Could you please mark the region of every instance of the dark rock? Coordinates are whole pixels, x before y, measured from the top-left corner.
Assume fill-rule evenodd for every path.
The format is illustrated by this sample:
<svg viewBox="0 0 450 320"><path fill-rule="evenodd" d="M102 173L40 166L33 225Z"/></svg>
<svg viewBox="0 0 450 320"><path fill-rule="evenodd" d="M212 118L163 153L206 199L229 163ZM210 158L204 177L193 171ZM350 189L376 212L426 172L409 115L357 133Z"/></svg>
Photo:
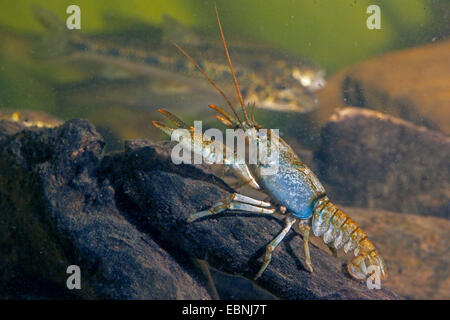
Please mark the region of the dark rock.
<svg viewBox="0 0 450 320"><path fill-rule="evenodd" d="M388 279L384 282L385 286L407 298L414 299L450 299L450 254L449 250L450 236L450 221L447 219L403 213L353 208L343 208L370 236L370 239L376 244L377 248L382 255L388 268Z"/></svg>
<svg viewBox="0 0 450 320"><path fill-rule="evenodd" d="M119 212L115 204L114 191L108 180L97 181L96 172L102 157L103 139L87 121L73 120L53 129L3 130L0 142L0 231L0 292L2 298L40 297L44 298L123 299L209 299L209 293L180 264L147 234L140 231ZM70 291L66 287L67 267L74 264L81 267L82 289Z"/></svg>
<svg viewBox="0 0 450 320"><path fill-rule="evenodd" d="M266 245L281 231L282 224L278 219L246 214L222 214L212 218L200 220L193 223L186 223L189 214L208 207L229 193L218 179L212 180L204 179L208 174L197 168L182 170L173 167L168 156L171 144L151 144L141 141L127 144L126 152L105 158L102 168L102 175L110 180L115 188L121 211L136 220L137 224L150 233L156 233L175 248L195 257L205 260L213 267L231 274L240 274L248 278L253 278L261 265ZM292 233L281 244L274 253L271 264L257 283L277 297L285 299L399 299L400 297L387 289L377 290L369 290L364 283L353 280L345 272L341 262L333 257L327 252L311 246L311 255L315 271L312 275L304 268L303 246L301 238Z"/></svg>
<svg viewBox="0 0 450 320"><path fill-rule="evenodd" d="M213 268L210 268L211 275L215 286L221 299L228 300L277 300L277 298L269 292L263 289L258 286L251 280L239 275L233 275L221 272Z"/></svg>
<svg viewBox="0 0 450 320"><path fill-rule="evenodd" d="M335 113L322 131L322 144L317 156L319 171L319 177L326 185L327 190L334 200L344 205L384 209L392 211L410 212L449 218L450 188L450 138L442 134L381 113L365 109L353 108L345 108Z"/></svg>
<svg viewBox="0 0 450 320"><path fill-rule="evenodd" d="M318 113L318 119L321 124L325 123L336 108L347 106L354 106L374 109L444 133L450 135L450 99L449 95L450 71L450 41L444 41L390 53L352 66L341 71L327 79L327 86L318 93L319 104Z"/></svg>

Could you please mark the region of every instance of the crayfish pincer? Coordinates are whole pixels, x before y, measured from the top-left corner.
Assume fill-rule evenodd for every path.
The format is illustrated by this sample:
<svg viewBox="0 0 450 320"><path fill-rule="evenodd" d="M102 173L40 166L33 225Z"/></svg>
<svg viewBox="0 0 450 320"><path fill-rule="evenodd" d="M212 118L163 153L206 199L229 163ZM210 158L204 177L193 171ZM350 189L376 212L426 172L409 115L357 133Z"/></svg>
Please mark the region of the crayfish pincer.
<svg viewBox="0 0 450 320"><path fill-rule="evenodd" d="M207 210L191 214L189 219L190 223L200 218L234 210L250 213L272 214L279 213L285 216L285 228L267 245L264 262L256 276L260 277L268 266L271 260L273 251L297 222L303 237L306 267L313 272L308 243L311 230L313 235L322 238L332 251L342 248L345 253L352 252L355 257L348 262L347 269L351 276L357 279L365 279L375 273L382 279L387 277L385 264L375 248L362 230L353 220L330 201L323 186L314 174L300 159L289 145L273 130L264 129L255 119L254 111L249 115L243 100L231 62L219 17L216 8L216 13L221 37L242 112L241 117L225 94L195 61L192 57L176 44L174 44L187 59L196 67L224 98L234 115L215 105L208 106L218 113L215 118L230 129L245 131L245 142L256 151L263 146L267 147L263 157L257 157L256 161L249 161L245 154L240 154L219 140L205 139L195 131L194 127L187 125L181 120L166 110L158 110L174 124L175 129L156 121L152 123L179 143L183 151L201 156L208 163L222 163L228 167L247 185L267 194L269 201L262 201L237 193L224 198Z"/></svg>

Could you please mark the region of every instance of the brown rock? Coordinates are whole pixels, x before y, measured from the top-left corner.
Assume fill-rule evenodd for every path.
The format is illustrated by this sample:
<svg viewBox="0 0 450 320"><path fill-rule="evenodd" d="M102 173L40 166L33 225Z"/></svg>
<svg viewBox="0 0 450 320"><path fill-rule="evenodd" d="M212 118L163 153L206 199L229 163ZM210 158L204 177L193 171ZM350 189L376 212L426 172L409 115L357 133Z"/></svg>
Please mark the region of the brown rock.
<svg viewBox="0 0 450 320"><path fill-rule="evenodd" d="M444 217L449 217L450 183L450 138L442 134L381 113L365 109L353 108L346 108L337 111L322 130L322 145L316 155L319 169L319 177L324 183L333 200L351 206L377 208L395 211L419 213Z"/></svg>
<svg viewBox="0 0 450 320"><path fill-rule="evenodd" d="M334 75L327 80L327 85L318 95L320 105L318 109L318 118L321 123L325 123L335 108L347 105L375 109L410 121L416 124L439 130L450 135L450 40L437 43L395 52L357 64Z"/></svg>
<svg viewBox="0 0 450 320"><path fill-rule="evenodd" d="M450 299L450 220L433 217L425 217L411 214L352 208L343 208L347 213L358 222L367 233L385 260L388 270L388 279L382 284L407 298L416 299Z"/></svg>
<svg viewBox="0 0 450 320"><path fill-rule="evenodd" d="M282 228L282 223L275 217L271 217L236 213L187 223L188 214L209 206L232 191L221 179L215 177L202 166L174 166L168 157L172 144L168 143L152 145L142 140L128 143L124 152L106 157L102 155L103 139L87 121L73 120L53 129L27 129L0 138L0 205L3 210L0 215L0 291L3 298L40 297L44 298L183 299L211 298L187 262L189 256L206 260L215 268L233 275L241 274L248 279L252 279L262 263L265 247ZM311 251L315 272L311 275L304 267L302 241L293 231L275 252L271 264L257 283L272 294L264 297L291 299L402 299L387 288L379 290L369 290L364 283L350 278L339 259L335 259L326 251L311 244ZM71 263L81 267L83 277L82 290L69 292L65 286L66 268ZM228 297L244 297L256 287L233 292L226 288Z"/></svg>

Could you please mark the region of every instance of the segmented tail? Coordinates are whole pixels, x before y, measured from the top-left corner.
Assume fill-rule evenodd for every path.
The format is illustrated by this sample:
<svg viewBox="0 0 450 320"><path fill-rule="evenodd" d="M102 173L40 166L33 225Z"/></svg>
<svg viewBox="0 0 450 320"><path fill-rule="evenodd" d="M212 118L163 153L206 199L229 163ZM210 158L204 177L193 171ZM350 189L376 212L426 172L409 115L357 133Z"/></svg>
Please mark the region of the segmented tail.
<svg viewBox="0 0 450 320"><path fill-rule="evenodd" d="M330 246L338 249L343 248L345 254L353 250L355 256L347 265L348 272L356 279L365 279L378 271L381 280L387 277L385 265L381 257L376 250L373 244L368 240L367 236L358 224L336 206L325 196L317 201L314 207L312 221L312 229L315 236L322 237L324 242ZM376 269L369 267L373 265Z"/></svg>

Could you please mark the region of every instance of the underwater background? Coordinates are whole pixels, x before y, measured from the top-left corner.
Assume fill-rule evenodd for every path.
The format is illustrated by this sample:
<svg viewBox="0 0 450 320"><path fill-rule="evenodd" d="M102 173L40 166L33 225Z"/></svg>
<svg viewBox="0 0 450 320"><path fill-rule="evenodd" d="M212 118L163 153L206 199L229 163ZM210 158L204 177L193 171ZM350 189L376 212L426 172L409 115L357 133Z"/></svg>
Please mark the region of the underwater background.
<svg viewBox="0 0 450 320"><path fill-rule="evenodd" d="M70 56L70 52L60 52L64 38L45 42L46 37L54 38L33 12L33 5L38 5L51 12L64 23L68 16L66 10L72 1L38 1L24 0L19 3L5 2L1 4L0 17L1 42L0 47L0 108L16 110L41 110L64 120L76 117L86 118L92 121L109 140L108 148L120 148L122 139L160 137L150 123L156 109L162 106L175 108L180 116L193 120L199 114L188 110L200 110L210 103L224 104L220 97L211 99L191 97L185 104L188 94L175 94L166 88L172 85L167 81L159 81L158 76L148 72L143 75L106 60L85 59L68 61L63 58ZM348 1L221 1L217 2L234 64L240 62L240 49L257 48L262 44L270 48L277 54L310 61L324 70L327 77L353 64L387 52L442 40L449 34L448 13L449 2L444 0ZM189 53L198 58L202 56L202 45L220 40L212 1L189 0L185 1L76 1L81 10L81 32L92 39L106 40L117 48L139 47L148 52L161 45L163 36L167 35L174 41L179 41L188 33L190 43L200 43ZM381 30L370 30L365 26L368 15L365 10L372 3L382 7ZM275 126L286 131L285 116L275 113L259 118L272 120L265 124ZM178 23L176 32L166 34L171 27L164 17L169 17ZM218 49L216 56L210 59L226 64L224 52ZM272 64L269 57L266 68Z"/></svg>
<svg viewBox="0 0 450 320"><path fill-rule="evenodd" d="M0 6L0 205L5 208L0 220L0 258L0 298L62 298L175 299L275 299L280 298L367 299L450 299L450 137L450 0L228 0L129 0L32 1L3 1ZM220 37L214 7L215 2L246 105L254 106L256 120L266 127L276 128L325 186L328 195L362 226L387 262L389 277L384 290L366 295L351 281L348 289L339 290L348 279L327 277L327 255L317 255L317 277L310 279L298 259L277 269L293 273L292 277L281 275L262 283L263 289L250 280L255 264L241 274L239 268L259 254L270 237L263 233L251 234L249 230L279 231L279 224L234 217L186 227L175 213L202 207L222 191L237 182L219 170L180 168L168 163L169 144L157 142L169 138L151 124L153 120L163 120L158 108L168 109L189 124L203 119L203 129L210 127L226 128L217 121L207 104L227 107L224 100L175 47L171 40L187 51L223 90L233 103L238 102ZM122 239L125 222L118 223L119 237L111 241L104 212L113 212L131 224L138 224L156 251L154 279L147 275L148 266L140 256L128 257L128 240ZM95 259L90 287L79 294L68 293L58 282L66 277L52 270L54 262L61 269L80 252ZM81 208L101 212L85 235L87 239L99 229L99 246L93 239L80 244L77 232L84 218L47 231L48 207L75 215ZM72 14L65 11L72 4L81 9L81 30L67 30L66 21ZM79 156L78 144L95 149L92 157L75 162L53 160L68 154ZM368 29L370 5L380 6L381 29ZM41 179L58 180L68 189L36 187L36 173ZM21 135L22 129L29 127L56 127L65 122L59 129ZM60 246L59 237L57 229L68 231L70 246ZM62 167L50 173L41 170L45 159ZM112 293L104 291L102 276L119 288ZM128 280L149 282L129 293ZM107 272L96 265L113 260L119 264ZM119 263L136 258L136 273L127 273L134 268ZM133 253L149 250L146 245L133 243ZM196 269L213 274L200 282ZM66 122L76 118L87 119L96 130L81 122ZM209 262L189 262L187 256L195 256ZM314 239L312 244L326 252L328 248ZM118 247L126 258L110 255ZM296 283L297 270L307 281ZM41 261L43 271L28 262ZM163 289L151 291L155 281ZM165 264L177 266L167 272ZM79 252L66 254L74 246ZM303 250L296 240L294 249ZM8 123L21 123L18 129ZM24 161L26 169L17 169ZM40 212L36 217L26 212Z"/></svg>

